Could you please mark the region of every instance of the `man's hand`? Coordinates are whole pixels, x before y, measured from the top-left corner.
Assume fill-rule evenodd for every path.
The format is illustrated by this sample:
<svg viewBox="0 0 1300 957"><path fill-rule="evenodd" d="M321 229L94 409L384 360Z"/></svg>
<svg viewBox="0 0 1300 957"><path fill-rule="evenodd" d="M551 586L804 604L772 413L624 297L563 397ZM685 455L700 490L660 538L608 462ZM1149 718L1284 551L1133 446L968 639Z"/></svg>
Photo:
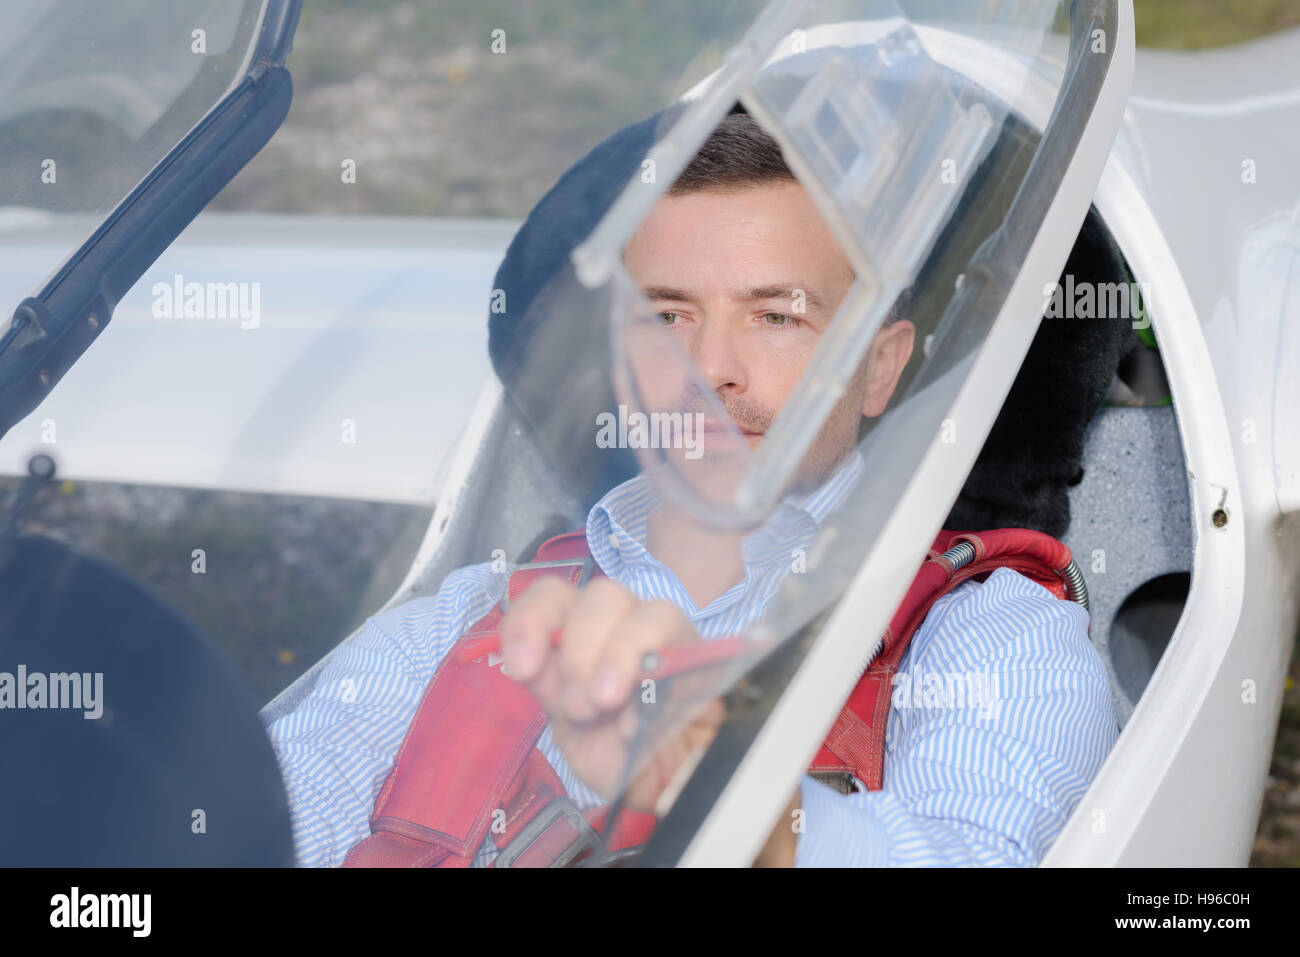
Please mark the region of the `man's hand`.
<svg viewBox="0 0 1300 957"><path fill-rule="evenodd" d="M538 579L510 606L500 625L501 648L510 677L526 684L551 716L552 734L575 773L607 801L612 800L628 757L629 743L637 728L641 667L645 654L675 645L703 640L679 609L667 601L641 602L624 588L605 578L595 579L580 591L552 576ZM661 745L628 788L627 807L644 812L652 812L659 797L692 753L710 744L726 712L721 700L710 701L673 739ZM560 631L559 648L551 647L551 634Z"/></svg>
<svg viewBox="0 0 1300 957"><path fill-rule="evenodd" d="M666 601L641 602L627 590L605 578L596 579L580 591L556 578L546 577L535 581L509 608L500 625L501 648L510 677L526 684L550 714L553 737L576 774L607 801L612 800L628 757L629 743L637 728L641 668L645 654L675 645L703 640L678 607ZM653 813L658 799L690 757L711 743L726 713L722 701L714 700L705 705L673 739L661 745L628 788L627 807ZM796 789L783 816L779 818L754 866L793 866L796 837L789 823L801 796ZM559 648L552 648L551 635L560 631Z"/></svg>

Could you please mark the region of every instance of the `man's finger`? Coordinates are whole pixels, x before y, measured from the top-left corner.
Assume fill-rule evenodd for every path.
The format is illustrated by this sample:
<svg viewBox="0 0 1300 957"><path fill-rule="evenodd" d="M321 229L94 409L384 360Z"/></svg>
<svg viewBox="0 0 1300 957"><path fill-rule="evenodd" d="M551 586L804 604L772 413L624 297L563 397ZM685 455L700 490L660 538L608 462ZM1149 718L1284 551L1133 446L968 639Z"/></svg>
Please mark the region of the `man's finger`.
<svg viewBox="0 0 1300 957"><path fill-rule="evenodd" d="M666 601L653 601L636 605L619 621L615 638L604 645L587 685L588 700L598 709L607 710L619 707L635 689L635 682L641 672L643 658L648 652L661 650L671 645L700 639L688 620L677 607Z"/></svg>
<svg viewBox="0 0 1300 957"><path fill-rule="evenodd" d="M591 582L580 592L565 621L560 645L561 691L563 709L570 719L577 721L589 720L596 715L587 696L586 689L607 644L621 641L622 622L637 605L637 599L629 591L603 577Z"/></svg>
<svg viewBox="0 0 1300 957"><path fill-rule="evenodd" d="M550 635L561 627L577 600L577 592L574 587L552 576L545 576L532 583L509 607L500 624L499 633L502 654L512 677L523 682L532 681L540 675L551 652Z"/></svg>

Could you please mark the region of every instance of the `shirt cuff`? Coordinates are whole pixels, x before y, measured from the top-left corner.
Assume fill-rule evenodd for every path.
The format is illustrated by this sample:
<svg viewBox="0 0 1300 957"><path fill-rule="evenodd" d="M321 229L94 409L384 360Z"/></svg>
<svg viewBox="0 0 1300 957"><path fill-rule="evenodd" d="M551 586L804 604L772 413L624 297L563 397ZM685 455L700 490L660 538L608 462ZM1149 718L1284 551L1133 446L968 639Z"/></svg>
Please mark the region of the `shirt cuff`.
<svg viewBox="0 0 1300 957"><path fill-rule="evenodd" d="M843 794L805 774L800 783L800 801L804 815L802 832L798 833L795 854L795 867L885 867L888 863L888 836L869 804L869 793Z"/></svg>

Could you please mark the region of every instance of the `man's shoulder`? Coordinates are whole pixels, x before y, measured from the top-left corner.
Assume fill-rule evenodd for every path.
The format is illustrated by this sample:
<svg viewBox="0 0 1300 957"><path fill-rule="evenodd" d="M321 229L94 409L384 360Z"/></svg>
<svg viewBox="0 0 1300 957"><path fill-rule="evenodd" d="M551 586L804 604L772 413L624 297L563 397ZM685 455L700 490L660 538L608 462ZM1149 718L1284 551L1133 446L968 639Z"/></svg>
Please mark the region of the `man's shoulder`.
<svg viewBox="0 0 1300 957"><path fill-rule="evenodd" d="M1065 657L1082 657L1096 661L1096 652L1088 638L1089 613L1077 603L1057 598L1046 588L1008 566L994 570L983 582L968 581L935 602L909 648L913 660L923 656L972 663L976 660L1023 652L1046 651Z"/></svg>
<svg viewBox="0 0 1300 957"><path fill-rule="evenodd" d="M508 580L510 565L503 570L495 561L460 567L448 574L436 592L415 597L377 613L367 620L368 625L386 634L397 636L432 620L447 622L451 620L467 619L471 615L483 616L499 600ZM473 621L465 620L463 624L467 626Z"/></svg>
<svg viewBox="0 0 1300 957"><path fill-rule="evenodd" d="M445 578L437 592L410 599L369 617L358 631L334 649L317 684L318 690L333 680L356 679L358 675L385 676L401 675L405 681L426 682L450 647L459 639L467 628L486 614L500 598L509 575L495 569L500 565L488 562L456 569Z"/></svg>
<svg viewBox="0 0 1300 957"><path fill-rule="evenodd" d="M1084 780L1091 780L1118 732L1107 666L1088 636L1089 613L1075 602L1056 598L1050 591L1019 572L1005 567L993 571L983 583L967 582L937 602L911 642L898 671L912 679L930 680L932 676L942 676L944 681L963 680L999 703L993 712L1007 727L1050 726L1065 711L1071 712L1071 735L1089 737L1098 745L1074 757L1093 763L1075 768ZM890 726L896 735L917 718L909 711ZM980 728L992 728L981 716Z"/></svg>

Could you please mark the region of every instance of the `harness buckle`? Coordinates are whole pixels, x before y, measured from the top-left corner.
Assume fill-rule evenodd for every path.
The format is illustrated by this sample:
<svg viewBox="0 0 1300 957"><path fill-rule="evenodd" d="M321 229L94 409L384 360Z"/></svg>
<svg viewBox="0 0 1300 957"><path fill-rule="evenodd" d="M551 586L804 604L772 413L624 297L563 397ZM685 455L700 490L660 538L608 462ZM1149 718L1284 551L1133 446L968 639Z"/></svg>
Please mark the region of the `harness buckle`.
<svg viewBox="0 0 1300 957"><path fill-rule="evenodd" d="M587 555L579 558L538 561L531 562L518 565L512 573L511 578L519 572L550 568L573 567L580 567L579 576L575 585L580 588L591 578L596 562L592 556ZM502 614L507 610L510 602L509 595L509 582L500 600L499 605Z"/></svg>
<svg viewBox="0 0 1300 957"><path fill-rule="evenodd" d="M842 794L847 795L859 791L853 772L849 771L819 771L817 772L808 772L809 776L830 787Z"/></svg>
<svg viewBox="0 0 1300 957"><path fill-rule="evenodd" d="M600 835L569 797L557 797L539 811L501 851L493 863L494 868L516 866L522 858L529 857L523 866L568 867L576 858L599 845Z"/></svg>

